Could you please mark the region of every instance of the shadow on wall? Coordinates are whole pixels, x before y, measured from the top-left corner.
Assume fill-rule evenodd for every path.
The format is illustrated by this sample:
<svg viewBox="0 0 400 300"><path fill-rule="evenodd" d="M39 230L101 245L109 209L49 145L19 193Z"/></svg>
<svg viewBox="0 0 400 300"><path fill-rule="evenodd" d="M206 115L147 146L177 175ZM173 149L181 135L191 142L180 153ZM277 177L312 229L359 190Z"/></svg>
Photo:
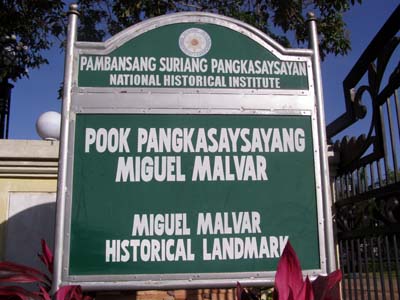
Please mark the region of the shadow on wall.
<svg viewBox="0 0 400 300"><path fill-rule="evenodd" d="M56 193L38 193L14 192L9 194L9 203L8 220L5 225L5 237L4 260L13 262L44 270L45 269L38 256L38 253L41 252L41 239L45 239L51 250L54 250L55 213L56 213Z"/></svg>

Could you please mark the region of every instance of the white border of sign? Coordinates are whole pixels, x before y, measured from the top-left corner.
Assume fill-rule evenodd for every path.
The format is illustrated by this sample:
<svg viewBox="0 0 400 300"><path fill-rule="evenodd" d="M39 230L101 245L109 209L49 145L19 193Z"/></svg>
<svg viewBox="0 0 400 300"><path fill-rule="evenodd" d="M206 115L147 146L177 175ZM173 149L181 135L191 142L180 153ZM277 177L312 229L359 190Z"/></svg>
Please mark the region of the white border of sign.
<svg viewBox="0 0 400 300"><path fill-rule="evenodd" d="M312 276L329 272L336 268L335 263L331 222L329 181L327 164L324 114L323 110L322 87L319 66L319 56L317 50L315 21L310 22L311 42L313 49L286 49L258 30L237 20L213 14L193 12L172 14L148 20L127 29L103 43L76 42L77 20L77 6L72 4L69 16L68 43L66 53L60 155L57 207L54 278L53 291L64 285L80 285L87 290L156 289L191 288L209 287L208 288L235 286L238 280L245 285L272 285L275 272L228 273L198 274L75 276L69 276L69 246L71 211L75 118L78 113L186 114L207 114L274 115L303 115L311 117L313 137L318 219L319 244L321 268L317 270L306 270L305 274ZM208 23L224 26L247 36L261 45L282 60L306 61L308 70L309 89L297 91L283 90L270 90L184 89L126 88L77 88L78 64L78 56L85 53L96 54L107 54L119 47L127 41L148 31L165 25L186 22Z"/></svg>

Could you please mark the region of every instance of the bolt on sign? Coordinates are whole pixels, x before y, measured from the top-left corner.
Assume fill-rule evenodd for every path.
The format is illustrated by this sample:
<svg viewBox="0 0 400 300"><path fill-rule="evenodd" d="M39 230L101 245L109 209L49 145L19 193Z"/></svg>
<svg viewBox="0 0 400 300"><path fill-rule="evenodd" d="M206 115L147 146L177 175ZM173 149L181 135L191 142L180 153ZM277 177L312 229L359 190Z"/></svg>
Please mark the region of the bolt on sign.
<svg viewBox="0 0 400 300"><path fill-rule="evenodd" d="M66 188L59 193L58 241L56 247L59 254L57 267L58 285L79 284L88 289L132 289L234 286L237 281L255 284L272 284L279 256L288 240L292 243L307 274L314 275L327 272L326 244L321 177L317 117L311 49L286 50L256 29L230 18L204 13L178 13L148 20L125 30L103 43L74 42L72 55L71 96L68 111L64 111L64 125L69 131L62 143L67 154L64 163L65 175L60 175L61 186Z"/></svg>

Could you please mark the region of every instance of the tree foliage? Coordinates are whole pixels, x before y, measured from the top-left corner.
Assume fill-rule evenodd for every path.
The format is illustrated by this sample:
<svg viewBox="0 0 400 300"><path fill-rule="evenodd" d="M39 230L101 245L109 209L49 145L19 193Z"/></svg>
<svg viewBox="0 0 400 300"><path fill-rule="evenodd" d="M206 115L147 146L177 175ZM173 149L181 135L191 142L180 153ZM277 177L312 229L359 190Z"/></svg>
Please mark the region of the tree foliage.
<svg viewBox="0 0 400 300"><path fill-rule="evenodd" d="M182 11L199 11L216 13L235 18L252 25L269 35L286 47L295 46L304 46L307 36L306 13L312 11L317 15L319 28L321 57L331 53L338 55L345 55L350 49L350 42L342 16L343 12L348 10L357 2L361 4L361 0L202 0L77 0L80 11L79 39L87 41L100 41L124 29L145 19L165 14ZM43 52L51 47L55 38L60 38L65 33L66 21L66 4L61 0L0 0L0 81L7 79L15 80L27 75L27 68L36 68L43 64L48 63Z"/></svg>
<svg viewBox="0 0 400 300"><path fill-rule="evenodd" d="M27 75L28 68L36 68L43 64L48 63L43 54L43 50L49 49L52 45L52 41L55 37L59 37L63 32L64 3L60 0L0 0L0 81L7 79L17 80L17 79Z"/></svg>

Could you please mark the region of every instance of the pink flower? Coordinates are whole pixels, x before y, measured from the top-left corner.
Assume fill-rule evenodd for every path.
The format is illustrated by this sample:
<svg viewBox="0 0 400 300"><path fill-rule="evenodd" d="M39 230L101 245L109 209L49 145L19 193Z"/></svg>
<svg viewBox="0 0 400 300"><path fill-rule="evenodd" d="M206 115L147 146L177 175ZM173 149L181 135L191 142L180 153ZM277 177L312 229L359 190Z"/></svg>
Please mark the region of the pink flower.
<svg viewBox="0 0 400 300"><path fill-rule="evenodd" d="M49 248L46 242L42 238L41 242L42 250L43 253L38 255L41 260L46 266L50 274L53 274L53 269L54 259L52 251Z"/></svg>
<svg viewBox="0 0 400 300"><path fill-rule="evenodd" d="M307 275L304 281L299 260L294 250L288 241L286 245L278 264L275 280L274 300L340 300L339 283L342 278L342 274L340 270L335 271L326 276L319 276L311 283ZM249 290L243 288L238 281L237 286L237 300L259 300L259 298Z"/></svg>
<svg viewBox="0 0 400 300"><path fill-rule="evenodd" d="M25 300L51 300L51 297L49 293L52 283L52 278L40 271L30 267L10 262L0 262L0 289L0 299ZM88 294L83 293L80 286L64 286L59 288L55 296L56 300L91 300L94 298ZM51 276L53 272L54 256L44 240L42 240L42 253L38 255L42 261L46 266ZM22 283L37 284L39 291L32 291L21 286L14 285Z"/></svg>
<svg viewBox="0 0 400 300"><path fill-rule="evenodd" d="M311 283L308 277L308 275L304 281L303 278L300 263L296 254L289 241L286 245L278 264L275 279L275 300L340 300L339 283L342 277L342 274L340 270L335 271L326 276L319 276Z"/></svg>

